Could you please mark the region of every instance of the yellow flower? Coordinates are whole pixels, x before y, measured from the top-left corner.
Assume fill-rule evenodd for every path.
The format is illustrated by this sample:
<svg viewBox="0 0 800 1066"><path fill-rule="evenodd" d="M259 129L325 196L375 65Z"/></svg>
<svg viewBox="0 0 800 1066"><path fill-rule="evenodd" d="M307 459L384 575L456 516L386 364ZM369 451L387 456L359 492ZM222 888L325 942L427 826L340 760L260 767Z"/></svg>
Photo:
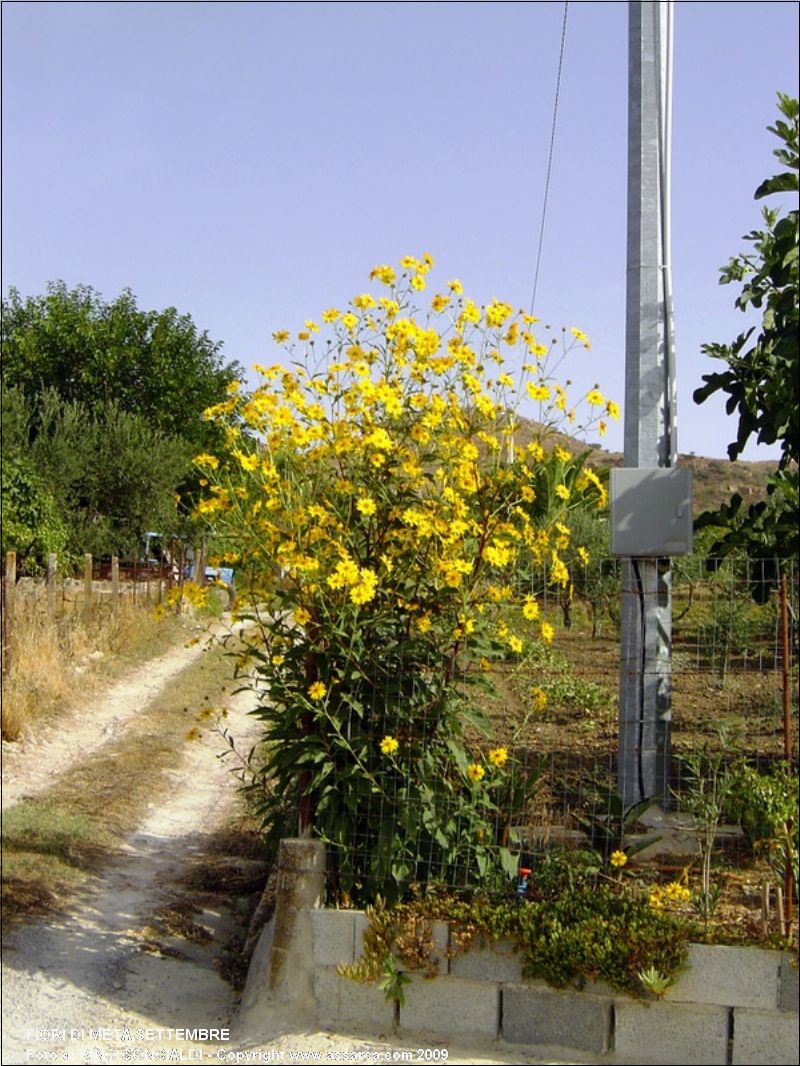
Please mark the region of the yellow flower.
<svg viewBox="0 0 800 1066"><path fill-rule="evenodd" d="M272 335L273 339L276 343L282 344L289 340L290 335L288 331L284 330L275 331Z"/></svg>
<svg viewBox="0 0 800 1066"><path fill-rule="evenodd" d="M576 327L572 327L571 332L574 338L584 346L588 350L592 346L586 334L581 330Z"/></svg>
<svg viewBox="0 0 800 1066"><path fill-rule="evenodd" d="M540 631L541 639L544 643L548 644L552 643L554 636L554 629L552 625L546 622L542 622Z"/></svg>
<svg viewBox="0 0 800 1066"><path fill-rule="evenodd" d="M375 514L377 509L374 500L369 497L365 497L356 501L356 508L363 516L367 517Z"/></svg>
<svg viewBox="0 0 800 1066"><path fill-rule="evenodd" d="M385 265L380 265L373 268L370 274L370 280L378 280L382 283L389 286L393 285L396 279L395 271L391 266Z"/></svg>
<svg viewBox="0 0 800 1066"><path fill-rule="evenodd" d="M457 295L463 294L463 288L461 283L459 279L454 279L448 282L448 287L450 291Z"/></svg>
<svg viewBox="0 0 800 1066"><path fill-rule="evenodd" d="M478 763L471 763L467 769L467 774L471 781L478 783L485 777L485 770L483 766Z"/></svg>
<svg viewBox="0 0 800 1066"><path fill-rule="evenodd" d="M533 597L527 596L522 609L523 617L527 620L533 620L537 618L539 614L539 605Z"/></svg>
<svg viewBox="0 0 800 1066"><path fill-rule="evenodd" d="M593 389L588 392L586 398L588 403L592 406L604 406L606 402L604 397L598 389Z"/></svg>
<svg viewBox="0 0 800 1066"><path fill-rule="evenodd" d="M340 317L341 313L337 308L330 308L322 313L322 318L325 323L333 323Z"/></svg>
<svg viewBox="0 0 800 1066"><path fill-rule="evenodd" d="M547 703L547 694L541 687L536 686L531 689L532 705L534 710L543 710Z"/></svg>
<svg viewBox="0 0 800 1066"><path fill-rule="evenodd" d="M523 643L521 639L513 635L508 638L508 642L510 649L516 653L521 653L523 649Z"/></svg>
<svg viewBox="0 0 800 1066"><path fill-rule="evenodd" d="M555 487L554 491L556 496L565 501L569 500L571 495L570 490L565 484L560 484Z"/></svg>
<svg viewBox="0 0 800 1066"><path fill-rule="evenodd" d="M380 742L380 749L383 754L390 755L395 754L399 748L399 743L396 738L390 735L386 735Z"/></svg>
<svg viewBox="0 0 800 1066"><path fill-rule="evenodd" d="M620 420L620 407L613 401L609 400L606 404L606 410L609 416L614 420Z"/></svg>
<svg viewBox="0 0 800 1066"><path fill-rule="evenodd" d="M215 470L219 465L219 461L216 456L209 454L203 453L194 457L193 461L196 465L208 467Z"/></svg>
<svg viewBox="0 0 800 1066"><path fill-rule="evenodd" d="M354 297L352 302L355 307L362 310L370 309L376 306L377 304L375 297L368 293L363 293Z"/></svg>
<svg viewBox="0 0 800 1066"><path fill-rule="evenodd" d="M590 558L589 553L585 547L579 546L577 549L577 554L580 561L583 565L588 565Z"/></svg>
<svg viewBox="0 0 800 1066"><path fill-rule="evenodd" d="M303 626L307 624L311 617L308 611L302 607L298 607L293 613L294 620L299 625Z"/></svg>
<svg viewBox="0 0 800 1066"><path fill-rule="evenodd" d="M624 851L616 850L611 853L609 860L611 865L617 868L620 868L626 865L628 861L628 857Z"/></svg>
<svg viewBox="0 0 800 1066"><path fill-rule="evenodd" d="M539 402L548 400L551 395L549 387L546 385L537 385L532 382L528 382L526 385L526 390L531 398L533 400Z"/></svg>
<svg viewBox="0 0 800 1066"><path fill-rule="evenodd" d="M327 692L325 684L319 680L310 685L307 691L309 696L313 700L318 701L323 700Z"/></svg>
<svg viewBox="0 0 800 1066"><path fill-rule="evenodd" d="M418 273L412 276L410 283L412 288L417 291L425 291L426 283L423 275Z"/></svg>
<svg viewBox="0 0 800 1066"><path fill-rule="evenodd" d="M507 748L503 747L498 747L489 751L488 756L489 762L494 766L498 768L504 767L508 759L509 754Z"/></svg>
<svg viewBox="0 0 800 1066"><path fill-rule="evenodd" d="M306 320L305 324L306 330L310 333L319 332L320 328L313 320Z"/></svg>

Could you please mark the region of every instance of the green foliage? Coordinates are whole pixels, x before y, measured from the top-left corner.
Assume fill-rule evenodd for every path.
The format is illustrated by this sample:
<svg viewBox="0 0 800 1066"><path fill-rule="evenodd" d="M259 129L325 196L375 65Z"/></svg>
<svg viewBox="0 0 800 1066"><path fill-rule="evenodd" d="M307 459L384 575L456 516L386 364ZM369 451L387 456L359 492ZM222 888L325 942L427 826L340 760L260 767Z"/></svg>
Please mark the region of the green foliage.
<svg viewBox="0 0 800 1066"><path fill-rule="evenodd" d="M114 401L97 403L92 408L78 401L64 401L52 388L29 401L18 388L3 390L3 406L13 416L3 424L3 450L8 471L3 476L3 505L11 521L4 531L4 543L24 554L31 566L40 565L48 551L112 555L134 558L141 549L143 533L150 529L175 529L177 522L176 491L191 469L191 449L184 440L163 434L140 415L124 411Z"/></svg>
<svg viewBox="0 0 800 1066"><path fill-rule="evenodd" d="M795 887L798 883L798 857L800 853L800 827L798 823L798 777L783 763L776 763L765 773L743 761L734 768L730 809L738 817L750 841L765 856L777 878L782 879L788 862L791 869Z"/></svg>
<svg viewBox="0 0 800 1066"><path fill-rule="evenodd" d="M657 971L667 983L683 961L691 927L676 917L656 911L644 899L598 880L596 867L579 854L573 875L566 876L571 857L563 853L557 863L561 875L546 886L552 869L541 879L538 869L532 878L533 898L522 902L480 895L470 899L435 893L371 915L362 958L352 966L339 968L341 973L359 980L376 980L387 972L395 975L404 963L407 969L430 969L430 951L420 951L417 932L421 922L446 921L451 925L451 954L466 950L478 940L493 942L508 937L520 955L524 977L543 979L555 986L582 985L588 980L604 980L615 988L637 996L650 989L640 974Z"/></svg>
<svg viewBox="0 0 800 1066"><path fill-rule="evenodd" d="M534 319L495 299L481 309L453 281L420 310L417 305L433 260L426 256L373 270L385 294L357 294L344 312L332 307L298 334L301 352L284 330L275 339L288 348L289 363L256 368L264 380L251 394L237 388L210 413L225 433L226 453L195 458L209 485L196 511L209 519L228 560L253 577L252 598L271 605L260 617L247 668L259 693L265 759L256 788L265 829L274 838L308 828L329 845L329 877L338 900L403 899L414 881L476 884L490 889L516 880L519 841L514 837L537 782L505 747L493 747L475 696L476 686L488 683L492 659L524 653L525 641L507 615L519 565L547 567L548 585L566 588L570 575L560 553L569 546L568 510L575 493L602 495L602 486L566 454L547 461L540 441L520 443L520 388L555 418L566 412L566 391L552 380L550 357L566 355L533 336ZM535 621L541 608L528 586L516 605L525 621ZM541 517L533 509L541 464L543 490L553 482L552 504ZM616 408L594 389L583 398L592 425L600 407ZM514 350L524 366L521 382L500 369ZM533 640L552 641L553 625L540 621Z"/></svg>
<svg viewBox="0 0 800 1066"><path fill-rule="evenodd" d="M32 463L19 455L4 454L1 470L2 478L0 495L2 500L2 554L14 549L17 554L17 571L21 574L37 573L42 562L50 552L63 554L68 545L68 531L52 494L44 481L36 472Z"/></svg>
<svg viewBox="0 0 800 1066"><path fill-rule="evenodd" d="M62 281L48 285L47 295L24 298L12 287L3 303L2 338L5 382L32 398L51 388L65 401L82 404L91 411L115 404L123 411L135 413L166 435L184 437L197 450L219 439L208 423L202 420L202 412L223 397L227 386L240 370L236 364L223 365L219 345L199 331L189 315L180 315L173 307L160 312L139 310L134 296L128 289L110 303L88 285L69 289Z"/></svg>
<svg viewBox="0 0 800 1066"><path fill-rule="evenodd" d="M753 434L758 442L782 446L778 470L770 482L767 500L742 511L742 499L738 495L717 512L702 515L697 527L720 526L726 531L712 548L714 556L742 547L750 556L796 555L798 551L798 485L796 464L800 455L800 360L798 354L798 212L796 208L782 217L777 209L763 208L763 227L744 236L754 250L734 257L721 271L721 284L739 283L743 285L734 305L745 313L752 307L762 312L761 331L755 336L755 327L748 328L730 344L704 344L703 353L727 363L727 369L702 376L706 384L694 392L694 402L701 403L718 391L727 394L726 411L738 414L737 437L728 447L729 458L736 460ZM783 117L768 129L783 142L774 154L787 169L764 181L755 192L755 199L798 190L798 101L779 93L779 110Z"/></svg>
<svg viewBox="0 0 800 1066"><path fill-rule="evenodd" d="M634 842L630 841L630 833L640 818L655 802L654 797L626 806L619 794L612 789L608 789L603 793L599 793L595 798L592 815L587 816L577 815L577 821L587 833L591 844L606 859L615 851L623 851L630 857L660 839L660 834L652 834Z"/></svg>
<svg viewBox="0 0 800 1066"><path fill-rule="evenodd" d="M47 518L22 500L19 462L13 474L15 489L4 479L4 506L29 508L21 520L14 516L4 541L25 553L30 566L40 565L42 555L54 541L53 521L66 529L71 553L136 555L145 529L178 530L179 520L175 497L179 492L189 508L199 480L189 461L194 452L220 443L220 431L202 415L205 409L220 401L240 368L222 363L218 345L173 307L160 312L140 310L130 290L108 303L88 285L69 289L60 281L49 286L46 296L24 298L12 287L2 305L3 389L3 451L33 465L55 518Z"/></svg>
<svg viewBox="0 0 800 1066"><path fill-rule="evenodd" d="M732 757L737 750L724 725L717 729L719 739L716 745L706 742L701 748L680 757L689 778L680 792L681 809L694 820L701 857L701 886L698 905L707 924L719 900L721 886L712 884L712 858L718 826L729 805L736 781L732 766Z"/></svg>
<svg viewBox="0 0 800 1066"><path fill-rule="evenodd" d="M663 998L666 993L674 983L675 979L673 975L665 975L652 966L639 972L638 976L642 986L646 991L658 998Z"/></svg>

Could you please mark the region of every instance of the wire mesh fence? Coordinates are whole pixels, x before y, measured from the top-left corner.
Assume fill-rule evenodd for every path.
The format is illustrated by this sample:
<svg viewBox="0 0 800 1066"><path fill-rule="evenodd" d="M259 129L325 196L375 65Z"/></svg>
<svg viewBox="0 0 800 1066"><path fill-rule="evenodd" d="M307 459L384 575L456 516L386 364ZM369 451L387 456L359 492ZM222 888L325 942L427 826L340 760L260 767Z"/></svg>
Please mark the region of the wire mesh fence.
<svg viewBox="0 0 800 1066"><path fill-rule="evenodd" d="M625 811L618 793L619 682L620 671L619 562L609 558L574 576L570 588L554 591L545 572L527 576L543 617L551 620L556 635L550 645L532 637L520 612L509 614L508 625L520 634L523 652L491 658L458 676L460 693L455 708L441 699L441 671L459 670L458 661L404 664L387 639L384 662L365 669L363 684L352 689L340 739L331 734L325 774L341 780L358 773L363 781L358 801L340 800L334 787L318 798L320 779L308 774L299 786L329 813L339 801L342 808L326 822L334 893L345 884L358 886L391 866L394 876L405 884L435 882L457 889L491 884L493 878L513 877L515 869L549 844L593 845L608 854L615 845L629 847L666 819L688 831L697 828L699 790L707 798L711 782L720 792L715 837L729 863L743 868L754 859L752 814L730 784L733 770L751 772L770 783L786 765L797 771L798 607L798 562L689 558L672 564L669 789L651 810ZM351 751L358 751L362 766L352 767ZM339 840L329 826L346 825Z"/></svg>

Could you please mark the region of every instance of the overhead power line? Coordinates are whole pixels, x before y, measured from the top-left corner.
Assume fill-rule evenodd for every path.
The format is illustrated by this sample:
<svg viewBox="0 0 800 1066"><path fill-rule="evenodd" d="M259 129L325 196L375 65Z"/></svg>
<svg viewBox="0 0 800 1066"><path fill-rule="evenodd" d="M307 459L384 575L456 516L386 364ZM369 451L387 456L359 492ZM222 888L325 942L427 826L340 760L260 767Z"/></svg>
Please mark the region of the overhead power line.
<svg viewBox="0 0 800 1066"><path fill-rule="evenodd" d="M548 202L558 111L565 44L569 2L565 0L562 23L560 46L552 119L543 201L539 232L537 255L530 310L531 315L534 309L538 286L542 254L544 233Z"/></svg>

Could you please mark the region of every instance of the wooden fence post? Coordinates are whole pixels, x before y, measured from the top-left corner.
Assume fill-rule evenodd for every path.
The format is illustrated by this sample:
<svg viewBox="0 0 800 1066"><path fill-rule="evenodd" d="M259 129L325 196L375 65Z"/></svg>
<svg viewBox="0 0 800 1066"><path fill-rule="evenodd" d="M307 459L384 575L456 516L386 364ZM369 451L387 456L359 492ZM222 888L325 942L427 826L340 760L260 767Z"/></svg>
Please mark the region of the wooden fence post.
<svg viewBox="0 0 800 1066"><path fill-rule="evenodd" d="M16 579L16 552L12 550L6 553L5 568L2 584L2 673L8 673L10 669L12 658L11 648L13 627L14 602Z"/></svg>
<svg viewBox="0 0 800 1066"><path fill-rule="evenodd" d="M92 556L89 552L84 555L84 618L87 624L91 621L92 607Z"/></svg>
<svg viewBox="0 0 800 1066"><path fill-rule="evenodd" d="M119 559L117 556L112 556L111 565L112 599L113 611L118 614L120 603Z"/></svg>
<svg viewBox="0 0 800 1066"><path fill-rule="evenodd" d="M56 613L56 585L57 563L57 555L54 553L49 553L47 559L46 582L46 592L48 612L51 619L55 617Z"/></svg>

